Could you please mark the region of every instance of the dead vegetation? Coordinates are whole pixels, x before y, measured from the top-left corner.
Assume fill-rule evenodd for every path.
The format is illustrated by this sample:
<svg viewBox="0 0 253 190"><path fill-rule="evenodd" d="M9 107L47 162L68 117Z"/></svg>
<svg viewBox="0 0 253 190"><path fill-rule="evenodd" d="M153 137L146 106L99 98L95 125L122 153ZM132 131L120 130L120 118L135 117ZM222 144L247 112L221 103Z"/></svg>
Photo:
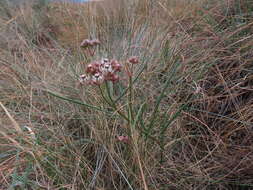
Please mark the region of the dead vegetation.
<svg viewBox="0 0 253 190"><path fill-rule="evenodd" d="M253 63L253 36L252 1L220 0L211 0L193 1L189 0L171 1L160 0L154 1L140 0L134 1L108 0L104 2L97 2L80 5L68 4L37 4L32 1L16 8L8 1L0 2L0 100L1 104L0 123L0 189L153 189L208 189L248 190L253 188L253 151L252 147L253 139ZM88 108L81 103L88 103L108 110L95 88L81 87L78 83L78 76L83 73L84 68L91 60L79 46L83 38L98 38L103 43L94 56L97 60L101 56L122 60L131 55L139 56L142 64L147 66L135 85L133 102L137 114L145 101L145 109L131 135L128 134L128 126L115 112L111 115ZM157 99L163 92L164 96L159 107L155 119L151 122ZM116 137L120 135L129 135L130 143L119 142ZM52 96L49 92L57 93L59 97Z"/></svg>

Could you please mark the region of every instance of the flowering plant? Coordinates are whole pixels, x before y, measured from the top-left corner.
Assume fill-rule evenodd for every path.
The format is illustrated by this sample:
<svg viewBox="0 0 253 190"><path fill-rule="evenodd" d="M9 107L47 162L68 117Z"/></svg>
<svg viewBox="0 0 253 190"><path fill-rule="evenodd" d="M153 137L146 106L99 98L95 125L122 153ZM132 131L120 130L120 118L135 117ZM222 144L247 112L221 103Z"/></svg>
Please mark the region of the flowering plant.
<svg viewBox="0 0 253 190"><path fill-rule="evenodd" d="M116 113L128 123L126 124L132 126L136 124L134 124L133 97L133 83L134 65L138 64L139 60L137 56L131 56L128 60L121 62L115 59L101 58L100 60L96 60L92 61L85 66L84 73L80 75L79 80L80 84L84 86L97 86L103 99L109 106ZM126 81L127 86L122 94L121 94L114 100L114 95L110 87L110 83L115 84L122 80L123 78L125 83ZM80 47L85 49L85 50L100 44L100 40L92 40L86 39L81 43ZM128 98L126 103L125 101L122 106L119 101L123 97L125 97L125 94ZM94 52L91 53L86 51L84 52L91 56L91 60ZM131 134L130 130L128 133Z"/></svg>

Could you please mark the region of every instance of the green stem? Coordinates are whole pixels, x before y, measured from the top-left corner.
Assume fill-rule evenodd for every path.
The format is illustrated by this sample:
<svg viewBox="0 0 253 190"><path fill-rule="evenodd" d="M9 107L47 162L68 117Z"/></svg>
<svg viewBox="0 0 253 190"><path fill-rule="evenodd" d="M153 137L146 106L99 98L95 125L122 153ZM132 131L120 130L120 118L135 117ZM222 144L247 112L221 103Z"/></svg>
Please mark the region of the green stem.
<svg viewBox="0 0 253 190"><path fill-rule="evenodd" d="M112 97L108 94L110 101L108 101L106 97L105 97L103 92L100 86L99 85L100 92L103 98L109 106L113 108L117 113L127 121L129 122L129 120L117 107L117 106L111 98Z"/></svg>
<svg viewBox="0 0 253 190"><path fill-rule="evenodd" d="M132 85L138 80L141 74L142 74L146 67L146 65L143 66L143 67L137 75L136 78L132 79ZM116 98L115 103L119 101L127 92L129 90L129 86L125 89L124 90L118 98Z"/></svg>
<svg viewBox="0 0 253 190"><path fill-rule="evenodd" d="M129 78L129 91L128 102L129 112L130 122L132 122L134 117L133 116L133 107L132 103L133 99L133 82L132 80L133 68L131 64L131 70Z"/></svg>

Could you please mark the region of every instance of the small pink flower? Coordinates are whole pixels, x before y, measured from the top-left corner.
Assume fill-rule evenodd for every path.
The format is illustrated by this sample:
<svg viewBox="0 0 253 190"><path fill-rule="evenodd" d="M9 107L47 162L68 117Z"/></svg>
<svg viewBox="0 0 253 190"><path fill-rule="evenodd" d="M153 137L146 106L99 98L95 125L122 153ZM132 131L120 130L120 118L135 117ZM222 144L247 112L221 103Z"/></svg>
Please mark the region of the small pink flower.
<svg viewBox="0 0 253 190"><path fill-rule="evenodd" d="M130 57L128 61L133 64L138 64L139 62L138 57L134 56Z"/></svg>
<svg viewBox="0 0 253 190"><path fill-rule="evenodd" d="M114 83L119 81L119 76L113 73L108 73L105 78L105 80L111 81L114 82Z"/></svg>
<svg viewBox="0 0 253 190"><path fill-rule="evenodd" d="M92 84L99 85L103 83L104 81L104 75L103 77L102 73L95 73L92 77L91 79L92 83Z"/></svg>
<svg viewBox="0 0 253 190"><path fill-rule="evenodd" d="M113 69L110 63L103 63L105 64L101 65L101 72L105 75L112 73L113 73Z"/></svg>
<svg viewBox="0 0 253 190"><path fill-rule="evenodd" d="M86 69L86 73L90 74L94 74L98 72L99 72L99 65L100 67L99 63L95 62L93 62L89 64Z"/></svg>
<svg viewBox="0 0 253 190"><path fill-rule="evenodd" d="M129 140L128 136L117 136L117 139L121 142L128 143L129 141Z"/></svg>
<svg viewBox="0 0 253 190"><path fill-rule="evenodd" d="M94 39L90 41L91 46L94 46L102 44L101 43L98 39Z"/></svg>
<svg viewBox="0 0 253 190"><path fill-rule="evenodd" d="M115 72L119 72L122 70L122 66L123 65L119 64L117 60L112 60L111 63L112 67Z"/></svg>
<svg viewBox="0 0 253 190"><path fill-rule="evenodd" d="M119 81L119 76L115 74L114 73L111 79L112 83L113 81L114 83Z"/></svg>
<svg viewBox="0 0 253 190"><path fill-rule="evenodd" d="M86 39L81 42L80 47L85 48L95 46L100 44L101 42L97 39L89 40L91 39Z"/></svg>
<svg viewBox="0 0 253 190"><path fill-rule="evenodd" d="M90 77L84 74L80 76L79 80L81 84L90 84Z"/></svg>
<svg viewBox="0 0 253 190"><path fill-rule="evenodd" d="M102 58L100 64L103 65L107 63L109 63L109 59L107 58Z"/></svg>
<svg viewBox="0 0 253 190"><path fill-rule="evenodd" d="M88 39L86 39L82 41L80 47L85 48L91 45L91 41Z"/></svg>

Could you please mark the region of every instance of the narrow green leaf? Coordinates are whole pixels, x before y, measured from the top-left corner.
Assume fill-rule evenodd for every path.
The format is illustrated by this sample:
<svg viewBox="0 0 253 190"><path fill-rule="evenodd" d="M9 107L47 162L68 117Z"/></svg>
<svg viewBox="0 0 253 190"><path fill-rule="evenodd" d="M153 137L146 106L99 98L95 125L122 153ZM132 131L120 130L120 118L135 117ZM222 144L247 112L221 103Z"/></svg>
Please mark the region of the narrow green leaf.
<svg viewBox="0 0 253 190"><path fill-rule="evenodd" d="M166 130L170 125L181 113L187 106L187 104L185 104L181 106L180 107L177 112L173 114L172 118L167 122L164 122L164 123L161 127L160 137L162 134L163 136Z"/></svg>
<svg viewBox="0 0 253 190"><path fill-rule="evenodd" d="M133 124L133 128L135 128L137 124L141 118L141 117L143 113L146 108L146 103L144 102L140 107L138 111Z"/></svg>
<svg viewBox="0 0 253 190"><path fill-rule="evenodd" d="M149 134L155 121L155 120L157 113L159 107L162 99L164 98L165 94L166 91L169 86L174 75L179 65L180 64L176 64L173 68L170 74L170 75L166 81L163 89L161 93L157 99L155 107L153 112L152 113L149 125L147 127L147 133Z"/></svg>
<svg viewBox="0 0 253 190"><path fill-rule="evenodd" d="M61 96L62 95L58 95L50 91L47 91L49 94L60 99L65 100L69 102L84 106L89 108L104 112L107 113L111 113L109 112L104 110L98 107L88 104L85 103L78 100L73 99Z"/></svg>

